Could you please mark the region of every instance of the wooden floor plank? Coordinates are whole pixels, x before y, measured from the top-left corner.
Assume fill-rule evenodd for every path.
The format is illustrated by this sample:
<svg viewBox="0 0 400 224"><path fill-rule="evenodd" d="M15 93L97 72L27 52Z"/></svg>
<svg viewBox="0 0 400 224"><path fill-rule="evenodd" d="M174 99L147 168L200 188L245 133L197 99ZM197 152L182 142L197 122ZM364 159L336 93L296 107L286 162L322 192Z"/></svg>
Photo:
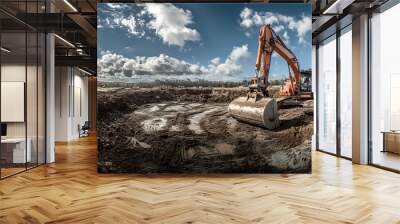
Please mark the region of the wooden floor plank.
<svg viewBox="0 0 400 224"><path fill-rule="evenodd" d="M318 152L313 152L313 173L296 175L279 174L267 175L258 174L252 175L245 174L227 175L154 175L148 176L129 174L98 174L96 169L97 153L95 136L64 144L56 144L56 163L43 166L0 181L0 223L400 223L400 175L368 166L355 165L348 161Z"/></svg>

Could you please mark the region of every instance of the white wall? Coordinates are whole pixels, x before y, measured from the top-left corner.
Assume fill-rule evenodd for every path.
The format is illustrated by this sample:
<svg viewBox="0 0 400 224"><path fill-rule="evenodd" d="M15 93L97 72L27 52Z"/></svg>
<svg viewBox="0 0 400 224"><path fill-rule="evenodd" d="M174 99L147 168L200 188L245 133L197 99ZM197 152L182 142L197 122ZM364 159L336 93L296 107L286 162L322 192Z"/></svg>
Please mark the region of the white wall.
<svg viewBox="0 0 400 224"><path fill-rule="evenodd" d="M78 124L83 125L87 120L88 122L88 80L87 76L75 75L74 83L75 89L75 93L74 91L75 97L75 116L73 120L73 127L77 127ZM77 128L73 128L74 137L79 135L78 130ZM79 104L78 99L80 101L80 105L77 104ZM80 100L79 98L79 94L80 96ZM78 110L81 109L81 111ZM82 108L77 108L80 107Z"/></svg>
<svg viewBox="0 0 400 224"><path fill-rule="evenodd" d="M68 141L69 126L68 122L69 112L69 94L68 96L69 90L70 81L69 68L67 67L56 67L55 70L55 141Z"/></svg>
<svg viewBox="0 0 400 224"><path fill-rule="evenodd" d="M55 107L55 124L56 128L55 137L55 141L67 141L79 138L78 125L83 125L85 121L88 121L88 78L81 72L78 69L70 67L56 67L56 76Z"/></svg>

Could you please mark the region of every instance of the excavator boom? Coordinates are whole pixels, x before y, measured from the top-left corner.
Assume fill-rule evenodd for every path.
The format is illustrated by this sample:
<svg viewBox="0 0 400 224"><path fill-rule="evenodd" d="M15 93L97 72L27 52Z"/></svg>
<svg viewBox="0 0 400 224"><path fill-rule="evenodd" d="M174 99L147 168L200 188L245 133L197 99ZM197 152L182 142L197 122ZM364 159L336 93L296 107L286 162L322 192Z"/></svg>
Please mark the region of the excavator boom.
<svg viewBox="0 0 400 224"><path fill-rule="evenodd" d="M282 91L286 88L284 86L281 91L281 95L290 96L296 95L298 90L298 86L300 82L300 71L298 62L296 57L292 51L288 48L282 40L273 30L270 25L263 25L260 29L258 40L258 50L255 67L258 72L260 76L260 86L265 89L261 91L265 91L268 86L269 73L271 62L271 58L274 51L280 56L287 62L293 73L294 77L289 73L289 78L287 83L286 92Z"/></svg>

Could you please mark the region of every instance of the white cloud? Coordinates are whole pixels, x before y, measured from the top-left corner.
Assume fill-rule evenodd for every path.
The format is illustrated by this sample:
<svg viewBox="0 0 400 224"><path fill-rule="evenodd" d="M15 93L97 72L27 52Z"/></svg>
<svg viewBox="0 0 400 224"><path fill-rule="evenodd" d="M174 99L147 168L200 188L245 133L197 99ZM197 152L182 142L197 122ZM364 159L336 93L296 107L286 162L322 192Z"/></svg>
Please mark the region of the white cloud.
<svg viewBox="0 0 400 224"><path fill-rule="evenodd" d="M237 61L243 58L245 58L249 57L248 45L247 44L240 47L234 47L228 59L229 59L233 61Z"/></svg>
<svg viewBox="0 0 400 224"><path fill-rule="evenodd" d="M122 14L118 12L112 11L108 12L106 13L108 13L108 17L104 18L98 18L98 28L113 28L126 29L130 35L141 37L145 36L145 32L144 30L139 28L139 25L142 25L143 21L143 20L137 18L132 15L126 17ZM107 5L116 5L114 4L110 4L110 3ZM115 9L119 9L117 8L112 8Z"/></svg>
<svg viewBox="0 0 400 224"><path fill-rule="evenodd" d="M209 65L210 70L209 72L214 74L217 75L230 76L239 74L241 71L241 66L238 62L242 59L248 58L250 55L247 44L240 47L234 47L230 54L227 58L224 63L218 63L220 62L219 57L217 61L215 57L211 62L211 65Z"/></svg>
<svg viewBox="0 0 400 224"><path fill-rule="evenodd" d="M268 12L257 12L250 9L246 7L241 11L240 16L241 19L240 24L242 27L249 28L253 26L259 26L263 24L269 24L273 25L277 23L278 23L278 19L277 15L274 14L276 13Z"/></svg>
<svg viewBox="0 0 400 224"><path fill-rule="evenodd" d="M107 51L103 52L101 58L98 59L97 64L98 74L100 79L105 78L127 78L151 80L155 78L159 79L173 77L188 78L192 78L196 79L205 78L212 80L218 80L222 77L233 77L239 75L241 72L241 68L240 61L245 58L249 57L248 46L244 45L240 47L234 47L229 55L222 64L219 56L211 60L209 65L203 66L199 64L187 62L167 55L161 54L159 56L149 57L143 57L127 58L121 55Z"/></svg>
<svg viewBox="0 0 400 224"><path fill-rule="evenodd" d="M221 58L217 57L213 59L212 58L211 63L214 65L218 65L220 63L220 59Z"/></svg>
<svg viewBox="0 0 400 224"><path fill-rule="evenodd" d="M126 29L129 35L141 38L151 39L149 34L153 33L165 43L169 45L174 45L183 48L188 41L198 41L201 39L200 34L196 29L188 27L195 22L193 22L193 17L191 11L179 8L170 3L164 4L150 3L140 4L136 5L142 8L137 9L127 4L108 3L104 6L99 8L99 12L103 12L98 16L98 28L115 28Z"/></svg>
<svg viewBox="0 0 400 224"><path fill-rule="evenodd" d="M240 23L240 25L248 28L252 26L253 24L253 19L252 21L251 17L253 13L253 10L250 9L246 7L247 8L245 8L241 11L240 16L242 20Z"/></svg>
<svg viewBox="0 0 400 224"><path fill-rule="evenodd" d="M287 32L288 31L284 31L282 36L283 40L285 43L285 44L289 45L290 43L290 38Z"/></svg>
<svg viewBox="0 0 400 224"><path fill-rule="evenodd" d="M196 29L190 28L187 26L193 23L192 14L190 10L185 10L177 7L170 3L166 4L149 3L143 4L145 12L153 17L149 22L149 28L155 30L156 35L158 35L163 41L169 45L175 45L183 47L187 41L200 41L200 34Z"/></svg>
<svg viewBox="0 0 400 224"><path fill-rule="evenodd" d="M127 77L149 75L162 75L166 76L173 75L177 76L186 75L197 75L202 74L207 70L201 66L196 64L192 64L185 61L174 58L167 55L161 54L155 57L136 57L131 59L115 53L109 53L102 56L98 61L98 71L100 77L108 76L121 77Z"/></svg>
<svg viewBox="0 0 400 224"><path fill-rule="evenodd" d="M127 18L123 18L118 21L117 22L122 26L126 27L129 33L136 35L140 33L136 30L136 21L134 16L131 16Z"/></svg>
<svg viewBox="0 0 400 224"><path fill-rule="evenodd" d="M288 36L287 29L294 31L297 35L299 43L304 43L306 34L311 31L312 24L310 16L303 16L298 20L294 17L272 12L258 12L246 7L240 12L240 26L245 27L243 28L249 29L255 27L259 27L264 24L271 24L274 30L281 35L285 35L288 37L283 39L289 40Z"/></svg>
<svg viewBox="0 0 400 224"><path fill-rule="evenodd" d="M100 52L101 57L102 56L106 54L113 53L111 51L107 50L105 50L105 51L101 49Z"/></svg>
<svg viewBox="0 0 400 224"><path fill-rule="evenodd" d="M279 26L275 26L274 29L275 32L280 32L284 30L284 26L282 25L277 25Z"/></svg>
<svg viewBox="0 0 400 224"><path fill-rule="evenodd" d="M127 6L126 4L114 3L106 3L107 6L112 9L122 9L127 7Z"/></svg>
<svg viewBox="0 0 400 224"><path fill-rule="evenodd" d="M121 55L120 55L106 51L102 52L102 56L101 59L98 59L97 68L98 66L98 72L100 76L108 74L112 74L115 76L120 76L124 73L122 73L122 68L126 62L128 60Z"/></svg>
<svg viewBox="0 0 400 224"><path fill-rule="evenodd" d="M304 43L305 42L304 37L306 34L306 33L311 31L311 27L312 21L310 17L303 16L302 19L297 21L293 20L289 23L289 28L291 29L295 29L297 32L297 36L299 37L299 41L300 43Z"/></svg>

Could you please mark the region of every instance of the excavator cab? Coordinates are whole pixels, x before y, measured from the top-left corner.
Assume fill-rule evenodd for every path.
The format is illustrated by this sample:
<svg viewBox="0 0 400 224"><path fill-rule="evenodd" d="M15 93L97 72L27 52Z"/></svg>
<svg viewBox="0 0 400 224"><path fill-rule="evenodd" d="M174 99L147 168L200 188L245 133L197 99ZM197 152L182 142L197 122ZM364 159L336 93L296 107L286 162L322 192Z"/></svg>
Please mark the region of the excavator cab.
<svg viewBox="0 0 400 224"><path fill-rule="evenodd" d="M286 80L285 80L280 89L280 96L293 96L298 94L299 90L298 86L296 82L297 81L293 79L291 75L288 76L290 77Z"/></svg>

